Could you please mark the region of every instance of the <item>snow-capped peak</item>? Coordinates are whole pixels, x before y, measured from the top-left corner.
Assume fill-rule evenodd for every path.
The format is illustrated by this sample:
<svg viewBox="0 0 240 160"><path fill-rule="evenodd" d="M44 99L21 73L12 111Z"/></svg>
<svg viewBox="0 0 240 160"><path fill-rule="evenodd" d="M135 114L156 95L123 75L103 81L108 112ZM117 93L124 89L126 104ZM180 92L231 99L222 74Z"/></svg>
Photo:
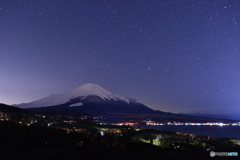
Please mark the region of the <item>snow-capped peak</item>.
<svg viewBox="0 0 240 160"><path fill-rule="evenodd" d="M103 99L113 99L115 98L111 93L100 86L96 84L86 83L88 84L85 84L67 93L65 93L73 98L74 97L84 96L85 97L91 95L95 95Z"/></svg>

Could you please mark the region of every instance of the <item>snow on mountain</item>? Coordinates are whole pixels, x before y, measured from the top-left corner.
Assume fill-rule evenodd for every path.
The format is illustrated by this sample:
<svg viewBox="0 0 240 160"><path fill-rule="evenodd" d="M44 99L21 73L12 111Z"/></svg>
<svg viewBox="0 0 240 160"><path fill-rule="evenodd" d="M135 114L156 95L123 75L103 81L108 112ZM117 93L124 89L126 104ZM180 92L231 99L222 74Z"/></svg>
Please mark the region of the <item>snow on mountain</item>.
<svg viewBox="0 0 240 160"><path fill-rule="evenodd" d="M128 103L129 103L129 101L123 98L120 98L112 94L111 93L100 86L96 84L87 83L79 87L68 92L63 94L59 94L53 95L28 103L24 103L14 106L21 108L28 108L41 107L52 106L62 104L68 102L72 99L76 98L80 98L80 101L88 96L92 96L91 95L100 97L101 99L106 100L124 101Z"/></svg>
<svg viewBox="0 0 240 160"><path fill-rule="evenodd" d="M96 84L93 84L89 83L87 84L86 84L71 91L65 94L66 95L70 97L76 97L83 96L85 97L91 95L95 95L105 100L106 99L112 99L117 100L116 97L111 94L111 93L100 86Z"/></svg>
<svg viewBox="0 0 240 160"><path fill-rule="evenodd" d="M75 103L68 106L70 107L75 107L82 106L84 104L81 102L77 102L79 103Z"/></svg>

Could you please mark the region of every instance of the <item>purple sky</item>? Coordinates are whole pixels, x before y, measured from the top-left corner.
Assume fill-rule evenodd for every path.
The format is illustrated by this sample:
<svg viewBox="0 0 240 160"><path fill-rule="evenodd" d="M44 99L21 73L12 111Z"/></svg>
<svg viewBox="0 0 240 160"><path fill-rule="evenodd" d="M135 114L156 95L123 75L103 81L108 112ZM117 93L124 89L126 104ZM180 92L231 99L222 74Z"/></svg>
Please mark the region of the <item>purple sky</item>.
<svg viewBox="0 0 240 160"><path fill-rule="evenodd" d="M114 94L123 95L134 98L154 109L172 112L190 112L232 114L240 114L240 0L193 0L189 1L181 0L100 0L40 0L36 1L28 0L6 0L0 2L0 102L8 104L27 102L42 98L54 94L63 93L87 83L96 83Z"/></svg>

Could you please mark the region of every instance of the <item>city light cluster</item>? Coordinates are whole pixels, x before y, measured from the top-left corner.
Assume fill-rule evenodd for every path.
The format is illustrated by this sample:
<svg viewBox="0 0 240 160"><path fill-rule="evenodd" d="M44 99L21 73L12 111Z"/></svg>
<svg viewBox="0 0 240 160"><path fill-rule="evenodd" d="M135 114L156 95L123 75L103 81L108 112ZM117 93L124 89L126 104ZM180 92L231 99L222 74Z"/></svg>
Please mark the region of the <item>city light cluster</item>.
<svg viewBox="0 0 240 160"><path fill-rule="evenodd" d="M199 123L189 122L185 123L181 122L170 122L162 123L150 121L148 121L147 120L146 125L182 125L189 126L187 125L192 126L240 126L240 122L230 123L214 122Z"/></svg>

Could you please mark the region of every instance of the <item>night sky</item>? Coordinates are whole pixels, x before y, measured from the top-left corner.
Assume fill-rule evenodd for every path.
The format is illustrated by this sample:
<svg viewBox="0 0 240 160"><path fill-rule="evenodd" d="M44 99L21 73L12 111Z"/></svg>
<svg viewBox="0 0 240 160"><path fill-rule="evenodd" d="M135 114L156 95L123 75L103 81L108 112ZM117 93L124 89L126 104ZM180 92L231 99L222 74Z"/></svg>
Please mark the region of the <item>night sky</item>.
<svg viewBox="0 0 240 160"><path fill-rule="evenodd" d="M1 0L0 5L0 103L14 104L36 100L47 96L66 92L87 83L96 83L116 95L123 95L129 98L134 99L154 109L177 113L213 113L235 115L240 115L240 0L234 0L97 0Z"/></svg>

